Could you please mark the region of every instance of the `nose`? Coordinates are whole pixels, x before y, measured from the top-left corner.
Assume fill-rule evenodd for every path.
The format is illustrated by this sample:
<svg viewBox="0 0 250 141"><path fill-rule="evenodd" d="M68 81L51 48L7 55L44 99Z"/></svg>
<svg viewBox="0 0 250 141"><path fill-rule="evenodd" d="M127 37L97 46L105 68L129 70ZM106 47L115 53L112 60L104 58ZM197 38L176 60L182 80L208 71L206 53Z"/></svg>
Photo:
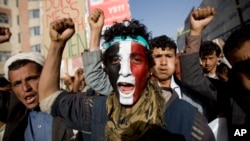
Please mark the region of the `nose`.
<svg viewBox="0 0 250 141"><path fill-rule="evenodd" d="M162 56L160 59L161 66L162 65L166 65L167 64L166 57Z"/></svg>
<svg viewBox="0 0 250 141"><path fill-rule="evenodd" d="M32 88L28 82L24 81L23 83L22 81L22 87L23 91L25 91L26 92L31 90Z"/></svg>
<svg viewBox="0 0 250 141"><path fill-rule="evenodd" d="M121 65L120 69L119 74L123 76L127 76L131 74L132 74L130 66L130 61L128 60L121 60L121 62L120 67Z"/></svg>
<svg viewBox="0 0 250 141"><path fill-rule="evenodd" d="M209 65L210 61L209 63L209 59L206 59L205 62L206 65Z"/></svg>

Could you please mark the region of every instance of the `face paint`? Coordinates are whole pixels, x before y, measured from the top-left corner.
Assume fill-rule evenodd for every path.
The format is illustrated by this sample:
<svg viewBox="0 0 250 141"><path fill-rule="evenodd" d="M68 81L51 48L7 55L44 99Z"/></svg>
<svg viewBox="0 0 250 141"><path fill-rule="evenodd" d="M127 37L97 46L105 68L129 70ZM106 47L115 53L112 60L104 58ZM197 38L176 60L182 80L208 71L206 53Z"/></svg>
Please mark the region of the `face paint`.
<svg viewBox="0 0 250 141"><path fill-rule="evenodd" d="M146 84L148 71L148 61L146 55L146 48L140 44L132 41L122 41L118 43L120 44L118 48L117 45L110 47L107 53L111 54L109 56L109 60L107 66L108 71L110 80L113 87L116 93L119 94L119 99L121 104L126 105L131 105L135 103L140 97ZM116 56L113 51L112 53L110 50L117 52ZM119 48L119 50L116 49Z"/></svg>

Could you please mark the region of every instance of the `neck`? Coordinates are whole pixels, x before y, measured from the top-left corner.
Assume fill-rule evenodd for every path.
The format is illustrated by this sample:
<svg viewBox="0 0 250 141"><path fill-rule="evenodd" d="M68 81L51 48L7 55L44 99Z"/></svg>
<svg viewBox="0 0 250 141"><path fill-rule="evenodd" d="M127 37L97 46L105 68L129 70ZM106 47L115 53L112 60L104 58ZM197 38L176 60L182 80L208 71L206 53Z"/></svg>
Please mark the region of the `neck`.
<svg viewBox="0 0 250 141"><path fill-rule="evenodd" d="M158 85L159 83L160 87L165 87L170 88L171 82L171 78L167 80L161 80L163 81L159 80L158 81Z"/></svg>

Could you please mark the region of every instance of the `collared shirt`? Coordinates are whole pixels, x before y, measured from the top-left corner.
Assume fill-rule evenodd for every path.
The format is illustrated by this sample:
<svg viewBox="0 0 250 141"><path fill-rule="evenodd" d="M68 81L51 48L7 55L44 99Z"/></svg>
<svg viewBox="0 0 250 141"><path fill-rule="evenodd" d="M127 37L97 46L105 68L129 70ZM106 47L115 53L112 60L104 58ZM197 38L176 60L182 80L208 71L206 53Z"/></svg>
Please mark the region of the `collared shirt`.
<svg viewBox="0 0 250 141"><path fill-rule="evenodd" d="M182 96L180 87L175 81L173 75L172 75L170 84L170 88L174 90L177 94L180 99L182 99ZM161 88L161 85L158 81L158 84Z"/></svg>
<svg viewBox="0 0 250 141"><path fill-rule="evenodd" d="M52 125L53 117L50 115L44 112L31 111L29 114L28 118L28 122L27 127L25 131L25 140L28 141L52 141Z"/></svg>
<svg viewBox="0 0 250 141"><path fill-rule="evenodd" d="M172 75L171 80L170 86L174 91L175 89L175 91L180 99L182 99L182 96L180 87L175 81L173 76Z"/></svg>

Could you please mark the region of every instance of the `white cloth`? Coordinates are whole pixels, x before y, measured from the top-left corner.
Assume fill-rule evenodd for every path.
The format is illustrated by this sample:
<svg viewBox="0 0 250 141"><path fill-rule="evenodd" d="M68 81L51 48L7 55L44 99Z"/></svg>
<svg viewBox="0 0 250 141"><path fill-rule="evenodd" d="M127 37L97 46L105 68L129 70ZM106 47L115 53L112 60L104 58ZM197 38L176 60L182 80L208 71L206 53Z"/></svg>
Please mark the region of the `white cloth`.
<svg viewBox="0 0 250 141"><path fill-rule="evenodd" d="M170 88L171 87L174 91L175 89L175 91L180 99L182 99L181 89L179 85L175 82L174 77L173 75L171 78Z"/></svg>
<svg viewBox="0 0 250 141"><path fill-rule="evenodd" d="M216 141L228 141L228 136L227 119L225 118L217 118L215 119L208 124L215 136Z"/></svg>
<svg viewBox="0 0 250 141"><path fill-rule="evenodd" d="M4 134L6 125L5 123L1 128L0 126L0 141L4 140L3 139Z"/></svg>
<svg viewBox="0 0 250 141"><path fill-rule="evenodd" d="M4 66L4 76L9 82L9 78L8 74L9 70L9 66L14 62L18 60L23 60L25 59L33 61L43 66L45 61L45 57L40 53L34 52L30 52L28 53L19 53L10 57L5 63Z"/></svg>
<svg viewBox="0 0 250 141"><path fill-rule="evenodd" d="M63 91L59 90L53 93L52 94L41 101L40 101L39 105L42 112L45 112L49 114L51 113L51 108L54 103L54 102L58 96L58 95Z"/></svg>

